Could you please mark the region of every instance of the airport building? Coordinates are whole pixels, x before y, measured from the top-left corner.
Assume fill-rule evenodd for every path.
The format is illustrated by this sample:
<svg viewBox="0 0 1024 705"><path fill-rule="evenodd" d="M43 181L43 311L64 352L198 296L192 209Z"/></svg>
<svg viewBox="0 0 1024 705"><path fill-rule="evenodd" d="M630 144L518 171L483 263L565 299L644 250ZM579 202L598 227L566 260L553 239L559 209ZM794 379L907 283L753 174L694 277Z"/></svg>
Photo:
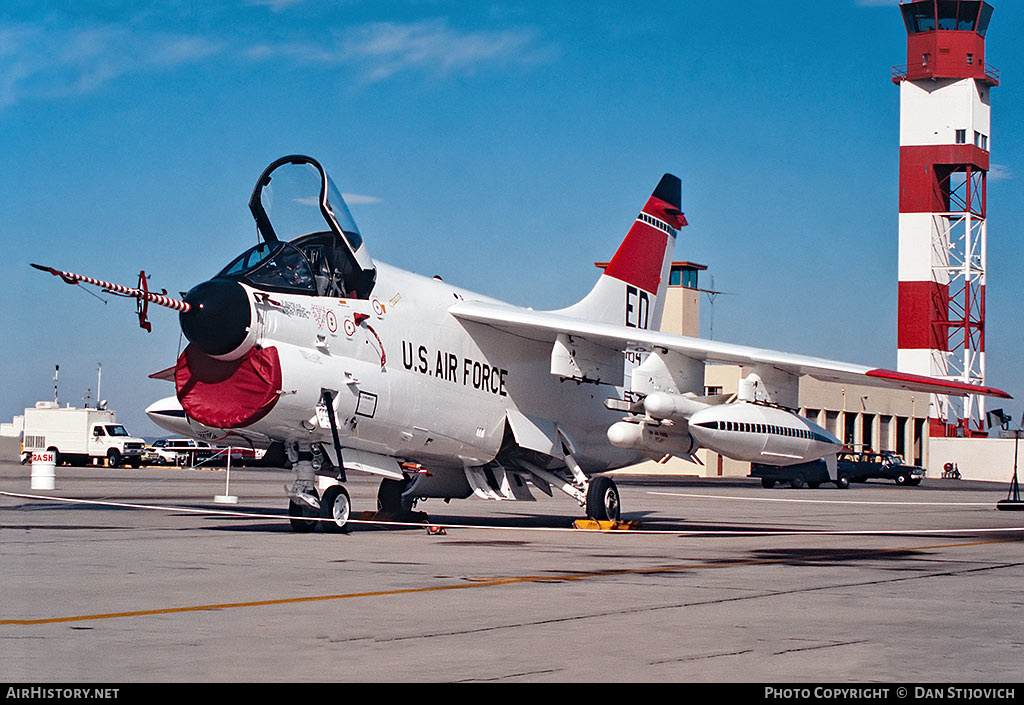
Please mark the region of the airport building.
<svg viewBox="0 0 1024 705"><path fill-rule="evenodd" d="M929 467L928 440L929 395L874 387L833 384L802 376L799 391L800 413L831 432L854 450L892 450L904 456L906 461ZM684 261L672 262L661 328L663 332L692 336L699 335L701 296L712 296L716 293L700 287L700 273L708 269L705 265ZM705 449L697 453L703 467L678 458L673 458L664 463L644 463L631 470L658 474L683 474L707 477L748 476L750 463L733 460ZM706 365L704 393L710 395L735 393L742 374L739 365Z"/></svg>

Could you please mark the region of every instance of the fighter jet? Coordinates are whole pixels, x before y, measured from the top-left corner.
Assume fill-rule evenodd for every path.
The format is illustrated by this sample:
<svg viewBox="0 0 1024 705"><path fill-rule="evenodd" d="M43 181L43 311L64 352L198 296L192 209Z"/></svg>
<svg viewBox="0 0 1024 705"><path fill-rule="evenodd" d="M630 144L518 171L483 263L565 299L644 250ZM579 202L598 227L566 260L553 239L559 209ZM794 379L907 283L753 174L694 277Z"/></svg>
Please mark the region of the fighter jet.
<svg viewBox="0 0 1024 705"><path fill-rule="evenodd" d="M687 222L681 210L681 180L667 173L661 179L591 291L575 306L542 312L515 306L374 260L338 189L315 158L289 155L272 163L260 176L249 203L261 240L178 300L147 290L144 275L135 289L41 266L71 284L88 283L138 300L140 324L147 327L146 306L150 302L177 310L187 345L174 366L158 376L174 381L176 394L146 409L154 421L175 433L210 439L240 438L279 451L296 473L287 494L292 527L299 532L348 530L352 508L345 484L350 471L379 475L378 508L393 513L410 510L419 500L479 497L495 500L533 500L533 491L566 493L595 520L618 520L621 510L618 488L605 472L669 454L692 460L702 447L739 460L785 466L825 459L833 479L841 440L796 412L799 376L941 394L1009 396L999 389L658 332L676 237ZM743 366L738 394L704 397L704 368L710 362Z"/></svg>

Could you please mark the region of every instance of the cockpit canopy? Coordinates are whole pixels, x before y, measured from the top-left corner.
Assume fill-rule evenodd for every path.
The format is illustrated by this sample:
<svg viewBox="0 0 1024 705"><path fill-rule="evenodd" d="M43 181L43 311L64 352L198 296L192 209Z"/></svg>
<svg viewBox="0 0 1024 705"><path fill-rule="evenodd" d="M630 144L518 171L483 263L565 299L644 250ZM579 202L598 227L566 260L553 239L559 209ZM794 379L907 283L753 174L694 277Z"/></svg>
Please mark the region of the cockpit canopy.
<svg viewBox="0 0 1024 705"><path fill-rule="evenodd" d="M344 298L368 298L375 282L376 270L358 229L340 193L319 163L310 157L295 155L278 159L267 168L258 180L249 204L262 241L239 256L220 272L217 277L237 280L265 290Z"/></svg>

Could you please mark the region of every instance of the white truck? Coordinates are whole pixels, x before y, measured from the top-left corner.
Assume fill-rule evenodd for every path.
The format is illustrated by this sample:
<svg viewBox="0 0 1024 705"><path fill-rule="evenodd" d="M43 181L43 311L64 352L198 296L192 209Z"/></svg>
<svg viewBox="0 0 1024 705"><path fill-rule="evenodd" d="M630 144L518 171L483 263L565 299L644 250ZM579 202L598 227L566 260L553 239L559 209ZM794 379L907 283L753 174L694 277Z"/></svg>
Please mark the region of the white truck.
<svg viewBox="0 0 1024 705"><path fill-rule="evenodd" d="M54 402L37 402L34 408L25 409L22 448L25 453L41 450L57 452L57 464L83 465L104 460L110 468L127 464L137 468L141 463L145 444L144 439L133 437L116 421L116 412L112 410L89 408L60 407Z"/></svg>

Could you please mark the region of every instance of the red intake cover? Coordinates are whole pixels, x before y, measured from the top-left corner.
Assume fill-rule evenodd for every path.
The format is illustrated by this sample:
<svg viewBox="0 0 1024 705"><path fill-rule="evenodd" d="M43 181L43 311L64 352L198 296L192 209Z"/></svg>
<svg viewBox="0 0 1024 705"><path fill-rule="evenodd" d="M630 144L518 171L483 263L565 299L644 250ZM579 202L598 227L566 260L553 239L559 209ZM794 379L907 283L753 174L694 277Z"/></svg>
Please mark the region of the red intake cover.
<svg viewBox="0 0 1024 705"><path fill-rule="evenodd" d="M276 404L282 381L281 367L277 350L273 347L261 349L253 347L239 360L225 361L212 358L189 344L178 359L174 374L177 397L188 416L207 426L223 429L245 427L263 418Z"/></svg>

